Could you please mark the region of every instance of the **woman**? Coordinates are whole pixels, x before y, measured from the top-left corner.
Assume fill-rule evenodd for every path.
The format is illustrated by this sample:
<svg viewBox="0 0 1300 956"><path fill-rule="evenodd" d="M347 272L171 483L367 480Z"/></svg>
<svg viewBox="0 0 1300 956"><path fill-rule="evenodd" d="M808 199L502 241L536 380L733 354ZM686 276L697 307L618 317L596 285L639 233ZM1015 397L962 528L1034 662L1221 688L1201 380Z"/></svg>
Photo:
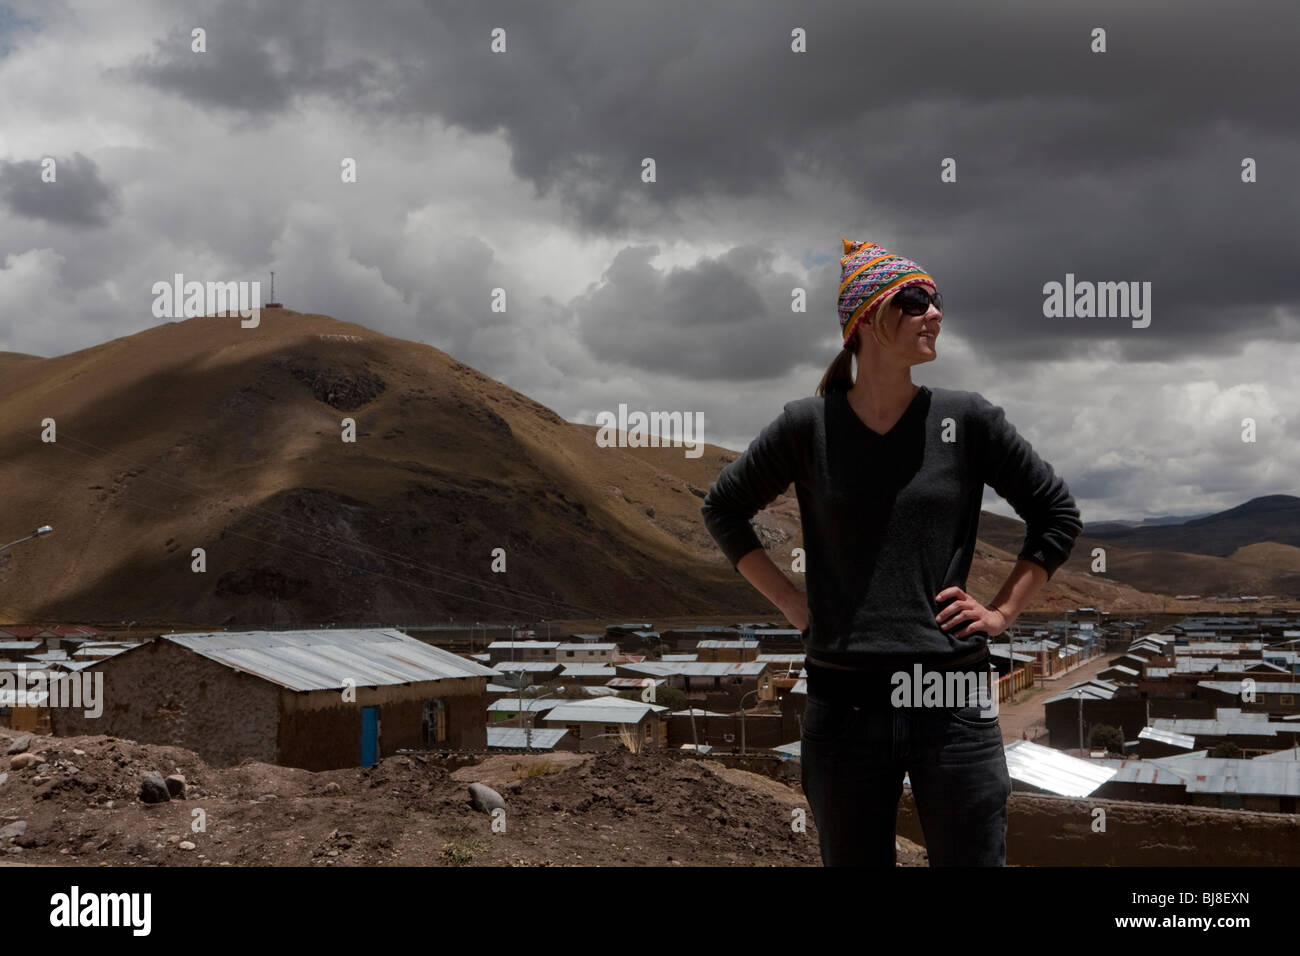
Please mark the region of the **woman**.
<svg viewBox="0 0 1300 956"><path fill-rule="evenodd" d="M936 282L915 263L871 243L845 240L838 310L843 346L812 397L791 401L712 485L701 509L708 529L733 566L802 632L808 693L801 736L803 785L813 812L824 865L894 864L896 808L907 772L932 865L1004 865L1007 801L1011 789L996 711L989 706L989 637L1003 632L1068 556L1083 525L1067 486L1007 421L1002 410L974 392L915 386L911 366L935 360L943 313ZM1008 580L987 607L964 590L974 551L984 484L1009 501L1028 526L1024 544ZM793 586L762 547L749 521L793 482L800 505L807 597ZM978 681L982 695L962 694Z"/></svg>

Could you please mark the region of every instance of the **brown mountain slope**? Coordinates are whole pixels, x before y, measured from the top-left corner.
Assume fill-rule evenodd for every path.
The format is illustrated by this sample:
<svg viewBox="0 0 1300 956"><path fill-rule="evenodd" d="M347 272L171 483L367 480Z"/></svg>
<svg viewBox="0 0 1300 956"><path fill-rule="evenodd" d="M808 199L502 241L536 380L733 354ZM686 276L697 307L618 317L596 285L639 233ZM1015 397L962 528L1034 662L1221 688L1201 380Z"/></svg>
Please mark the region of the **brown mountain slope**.
<svg viewBox="0 0 1300 956"><path fill-rule="evenodd" d="M747 596L733 571L705 562L679 566L686 546L612 491L625 476L639 479L672 449L600 450L585 430L444 354L331 318L267 310L259 329L241 329L237 319L201 318L161 326L70 355L18 364L0 387L0 454L17 538L35 522L55 525L56 534L0 554L5 616L243 625L321 621L436 620L450 615L521 619L587 612L618 616L630 609L684 612ZM684 470L706 486L713 464L690 460ZM190 550L207 549L207 573L192 573ZM357 442L340 441L340 422L355 418ZM56 421L58 442L40 441L41 421ZM492 548L505 548L506 573L492 572ZM665 519L680 522L690 508L665 508ZM673 496L696 503L700 500L684 488Z"/></svg>
<svg viewBox="0 0 1300 956"><path fill-rule="evenodd" d="M593 426L576 425L432 347L419 345L325 316L266 310L259 329L242 329L237 318L199 318L167 324L61 357L10 359L0 377L0 470L7 496L4 542L49 522L56 534L0 552L0 618L247 627L320 623L416 623L458 619L533 621L574 617L635 618L687 614L772 614L769 605L726 563L701 524L700 496L735 452L709 445L700 459L686 458L681 448L599 448ZM1057 574L1035 608L1087 603L1141 606L1142 596L1068 567ZM789 492L758 516L754 523L779 564L800 541L797 506ZM1011 556L991 552L976 559L969 590L988 600L1011 565ZM344 418L356 420L356 442L339 439ZM206 572L191 570L194 548L206 549ZM46 418L57 424L57 442L40 440ZM492 571L494 548L505 549L506 572Z"/></svg>
<svg viewBox="0 0 1300 956"><path fill-rule="evenodd" d="M1269 541L1265 541L1239 548L1230 556L1232 560L1246 564L1276 570L1300 572L1300 548Z"/></svg>
<svg viewBox="0 0 1300 956"><path fill-rule="evenodd" d="M1213 595L1280 595L1294 599L1300 595L1300 574L1290 561L1300 550L1268 541L1241 550L1233 556L1225 557L1177 549L1178 538L1166 537L1168 547L1127 538L1095 538L1085 534L1077 538L1070 558L1057 573L1076 573L1089 579L1094 587L1103 588L1108 581L1147 596L1133 607L1160 607L1160 595L1194 594ZM984 544L1017 553L1024 534L1023 522L984 512L981 520L980 539ZM1106 568L1105 574L1091 574L1092 554L1097 547L1105 552ZM1236 528L1234 536L1244 533Z"/></svg>
<svg viewBox="0 0 1300 956"><path fill-rule="evenodd" d="M20 368L27 363L43 361L41 357L24 353L6 352L0 351L0 389L3 389L3 378L11 372Z"/></svg>

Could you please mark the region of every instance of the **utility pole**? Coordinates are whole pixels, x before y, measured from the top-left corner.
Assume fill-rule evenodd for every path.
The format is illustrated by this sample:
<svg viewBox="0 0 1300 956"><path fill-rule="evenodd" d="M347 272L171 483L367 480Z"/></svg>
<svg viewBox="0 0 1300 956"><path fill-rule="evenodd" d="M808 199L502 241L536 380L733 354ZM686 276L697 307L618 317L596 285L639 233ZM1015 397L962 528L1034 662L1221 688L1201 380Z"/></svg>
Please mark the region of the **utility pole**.
<svg viewBox="0 0 1300 956"><path fill-rule="evenodd" d="M1081 759L1085 754L1083 736L1083 715L1082 711L1083 695L1082 688L1076 692L1076 697L1078 701L1078 725L1080 753Z"/></svg>

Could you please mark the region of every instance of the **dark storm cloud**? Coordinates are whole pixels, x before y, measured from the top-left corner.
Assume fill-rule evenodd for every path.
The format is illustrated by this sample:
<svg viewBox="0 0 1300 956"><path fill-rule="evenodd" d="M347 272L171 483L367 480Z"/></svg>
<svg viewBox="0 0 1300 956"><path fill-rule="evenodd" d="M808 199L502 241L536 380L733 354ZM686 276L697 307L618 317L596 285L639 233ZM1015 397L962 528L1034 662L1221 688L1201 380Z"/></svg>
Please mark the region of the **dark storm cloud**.
<svg viewBox="0 0 1300 956"><path fill-rule="evenodd" d="M42 179L42 163L40 159L24 161L0 161L0 200L13 214L61 225L100 226L107 224L121 209L116 189L101 179L96 162L75 152L71 158L54 157L54 182L47 182Z"/></svg>
<svg viewBox="0 0 1300 956"><path fill-rule="evenodd" d="M20 42L28 37L36 25L34 21L22 17L15 11L5 6L0 6L0 59L8 54Z"/></svg>
<svg viewBox="0 0 1300 956"><path fill-rule="evenodd" d="M128 74L135 79L204 107L215 107L261 117L289 109L297 97L318 94L357 104L376 94L384 98L381 64L341 53L337 45L348 42L345 37L327 38L328 10L288 1L262 5L216 4L171 26L150 55L137 58L129 67L111 72ZM203 28L205 50L194 51L193 29Z"/></svg>
<svg viewBox="0 0 1300 956"><path fill-rule="evenodd" d="M560 197L575 228L592 234L674 233L696 203L733 197L787 223L795 255L838 253L838 234L873 239L929 268L946 294L948 329L962 328L981 352L1019 359L1067 357L1096 343L1119 340L1127 358L1177 358L1276 332L1272 306L1294 307L1298 289L1293 250L1300 197L1289 176L1300 154L1300 135L1278 119L1294 113L1292 62L1300 25L1285 0L1252 4L1250 17L1233 17L1209 2L1097 3L1066 11L1035 3L769 4L666 1L652 5L569 4L219 4L206 19L209 54L189 53L189 24L173 26L150 60L135 67L138 78L195 103L262 115L291 108L298 97L324 95L371 115L439 119L474 132L503 132L515 174ZM733 287L734 300L753 306L744 318L706 282L679 275L653 287L672 298L652 303L656 326L623 308L584 321L586 341L609 358L639 340L647 367L661 368L678 342L652 340L649 329L686 326L707 355L738 323L753 322L744 345L752 378L777 373L807 354L789 344L768 289ZM1068 273L1085 282L1152 282L1152 326L1135 330L1123 319L1045 318L1042 286ZM791 199L791 183L815 175L839 219L814 218ZM815 273L832 332L836 272ZM1240 162L1247 155L1261 164L1258 184L1240 182ZM659 164L656 184L640 182L641 160L649 155ZM790 30L807 29L809 53L790 53ZM507 30L507 53L489 53L490 31ZM1092 28L1106 28L1108 53L1090 52ZM687 360L698 374L726 374L719 362ZM940 182L940 161L956 159L957 182ZM893 249L890 235L916 237ZM1245 286L1215 277L1250 276Z"/></svg>
<svg viewBox="0 0 1300 956"><path fill-rule="evenodd" d="M792 290L804 285L798 276L773 272L772 254L757 246L742 246L689 267L659 271L648 262L659 250L653 246L622 249L597 285L569 304L578 318L581 339L596 357L645 369L699 379L748 380L771 378L804 361L829 361L824 342L808 334L807 314L791 312ZM812 300L826 310L822 295ZM834 332L828 322L821 331Z"/></svg>

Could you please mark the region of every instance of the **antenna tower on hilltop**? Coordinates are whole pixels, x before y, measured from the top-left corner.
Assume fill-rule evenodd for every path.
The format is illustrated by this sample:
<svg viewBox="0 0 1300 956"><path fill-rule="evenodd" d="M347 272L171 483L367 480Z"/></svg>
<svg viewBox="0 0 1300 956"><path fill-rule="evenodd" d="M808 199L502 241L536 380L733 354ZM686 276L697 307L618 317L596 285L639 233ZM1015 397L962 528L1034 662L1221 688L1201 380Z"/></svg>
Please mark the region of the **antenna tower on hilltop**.
<svg viewBox="0 0 1300 956"><path fill-rule="evenodd" d="M275 293L274 288L275 272L271 270L271 292L270 296L271 300L266 303L264 307L267 308L283 308L282 303L275 301Z"/></svg>

